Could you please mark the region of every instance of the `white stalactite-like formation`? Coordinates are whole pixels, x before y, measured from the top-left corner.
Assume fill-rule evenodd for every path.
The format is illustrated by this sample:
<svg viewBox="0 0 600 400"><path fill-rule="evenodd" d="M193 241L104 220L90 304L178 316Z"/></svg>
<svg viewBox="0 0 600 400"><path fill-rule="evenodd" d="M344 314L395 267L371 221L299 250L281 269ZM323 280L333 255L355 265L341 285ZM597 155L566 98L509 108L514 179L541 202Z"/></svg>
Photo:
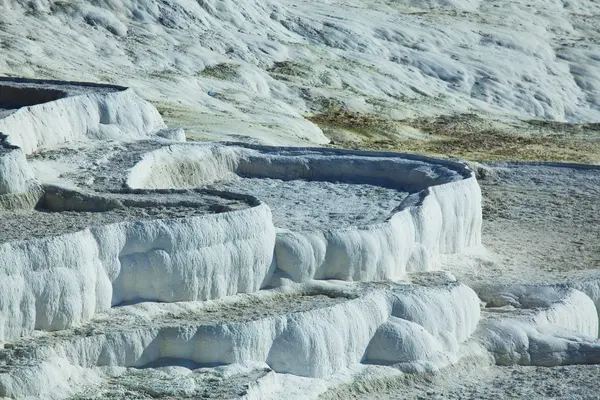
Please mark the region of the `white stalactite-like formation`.
<svg viewBox="0 0 600 400"><path fill-rule="evenodd" d="M15 374L0 373L0 394L11 396L42 395L60 382L49 382L49 376L62 380L76 379L82 368L107 365L142 367L162 358L175 358L188 359L205 365L257 362L266 362L274 371L309 377L327 377L364 360L364 355L376 354L374 349L386 344L382 331L389 331L402 342L412 342L415 346L409 356L399 349L388 354L390 363L412 363L417 367L435 369L446 365L458 356L458 349L476 328L479 317L479 303L474 291L463 285L454 284L447 286L426 288L400 287L379 291L367 291L352 299L341 299L332 305L327 305L300 312L293 312L235 322L195 322L188 317L191 311L201 312L203 304L193 302L186 306L166 304L162 307L140 307L135 316L155 320L154 324L140 326L137 318L102 330L103 334L84 337L72 336L69 330L63 337L54 339L40 348L41 357L28 360L30 365L22 365ZM447 355L436 360L430 358L431 344ZM160 319L165 312L180 317L169 322ZM110 313L113 318L121 319L119 310ZM403 324L409 324L414 329L406 329ZM16 364L27 360L16 358Z"/></svg>
<svg viewBox="0 0 600 400"><path fill-rule="evenodd" d="M113 305L128 301L145 300L168 302L210 299L259 290L272 273L271 264L275 233L268 206L262 205L236 212L169 220L156 220L116 223L52 237L0 244L0 300L4 310L0 315L0 341L4 342L31 333L34 329L52 331L63 329L89 321L96 313L106 311Z"/></svg>

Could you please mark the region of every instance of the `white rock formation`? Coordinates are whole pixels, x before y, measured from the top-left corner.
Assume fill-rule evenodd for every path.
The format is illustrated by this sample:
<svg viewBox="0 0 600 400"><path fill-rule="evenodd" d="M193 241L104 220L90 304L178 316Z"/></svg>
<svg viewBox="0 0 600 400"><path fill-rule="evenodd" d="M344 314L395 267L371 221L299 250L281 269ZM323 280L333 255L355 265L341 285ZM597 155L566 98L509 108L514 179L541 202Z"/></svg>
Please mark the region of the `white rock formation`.
<svg viewBox="0 0 600 400"><path fill-rule="evenodd" d="M0 211L16 209L31 208L35 206L43 194L40 188L39 183L27 162L26 158L21 149L4 144L4 137L0 132Z"/></svg>
<svg viewBox="0 0 600 400"><path fill-rule="evenodd" d="M455 253L481 242L481 194L473 172L462 164L417 156L333 150L268 148L258 147L229 147L210 145L175 145L150 153L131 170L126 184L133 188L196 187L226 178L233 173L248 177L273 178L286 180L299 179L366 183L414 191L412 195L400 204L389 219L369 226L320 231L302 231L278 230L275 251L276 266L294 281L306 281L312 279L377 280L402 277L407 271L419 271L433 269L438 253Z"/></svg>
<svg viewBox="0 0 600 400"><path fill-rule="evenodd" d="M0 343L39 330L55 331L85 322L99 312L106 311L113 305L128 301L144 300L165 301L201 300L260 290L270 278L275 233L268 205L257 203L255 207L237 211L179 219L126 222L94 227L78 232L49 237L0 244L0 303L3 311L0 315Z"/></svg>
<svg viewBox="0 0 600 400"><path fill-rule="evenodd" d="M186 139L185 132L182 128L170 129L166 128L168 129L163 129L157 132L156 131L156 136L172 141L179 142L186 142Z"/></svg>
<svg viewBox="0 0 600 400"><path fill-rule="evenodd" d="M216 145L188 145L173 145L145 154L142 160L130 170L125 184L130 188L158 189L181 188L195 188L225 178L236 170L239 158L238 152L233 148Z"/></svg>
<svg viewBox="0 0 600 400"><path fill-rule="evenodd" d="M36 351L32 359L16 355L9 361L14 373L0 373L0 396L42 396L68 380L73 384L92 372L83 370L97 366L143 366L164 358L187 359L205 365L257 362L265 362L275 371L310 377L328 377L364 360L366 350L385 344L381 332L389 327L400 341L413 343L416 349L400 348L390 352L391 362L412 365L414 369L422 369L425 361L433 368L439 368L458 356L458 346L470 337L479 319L479 300L472 290L463 285L451 284L431 287L408 285L392 286L382 290L354 290L353 298L331 299L304 311L294 310L293 301L288 309L280 309L278 314L256 317L255 312L270 312L261 309L261 299L268 295L256 295L238 298L243 307L237 321L225 322L207 320L206 303L153 304L132 306L112 310L107 318L94 321L82 328L90 331L90 335L80 337L73 329L60 335L49 335L41 346L33 340L25 340L19 347ZM447 354L438 360L428 357L428 346L433 343ZM235 307L233 300L214 302L214 311L219 319L219 307ZM277 310L277 298L267 304ZM336 297L335 292L329 289L328 297ZM116 325L106 325L111 320L121 322ZM402 329L407 324L413 329Z"/></svg>
<svg viewBox="0 0 600 400"><path fill-rule="evenodd" d="M456 285L441 290L429 288L412 290L394 297L390 318L377 329L365 353L366 360L373 363L398 364L403 368L412 372L434 371L457 360L459 353L459 346L471 336L479 320L479 300L474 292L466 286Z"/></svg>
<svg viewBox="0 0 600 400"><path fill-rule="evenodd" d="M25 154L29 154L40 148L49 147L76 141L117 139L122 140L134 140L141 139L165 127L163 120L154 106L138 97L133 90L124 88L114 89L110 91L103 87L96 88L92 87L89 91L65 97L54 101L23 107L0 119L0 131L7 135L7 143L21 148ZM0 81L0 85L6 84Z"/></svg>
<svg viewBox="0 0 600 400"><path fill-rule="evenodd" d="M50 213L107 213L137 207L151 214L133 214L137 220L101 223L82 229L69 225L68 233L55 233L56 227L44 237L22 240L3 234L0 246L0 397L63 398L132 370L169 366L159 371L167 375L175 369L222 366L213 376L238 377L240 382L256 380L245 398L268 396L279 374L327 385L354 369L376 367L387 371L432 372L474 355L505 364L550 366L600 362L597 282L580 282L581 291L563 286L530 285L482 286L475 290L457 282L450 273L432 273L441 254L456 253L481 244L481 193L473 171L464 164L412 155L304 148L278 148L208 144L172 144L186 139L182 129L166 129L157 111L128 89L65 84L62 91L36 86L35 98L18 84L1 95L14 97L14 109L2 114L0 129L4 133L0 155L0 206L4 197L32 193L37 186L24 154L89 139L131 141L156 135L156 140L131 149L135 154L125 157L128 148L113 149L110 157L92 152L82 169L71 172L99 191L95 193L44 185L42 198L30 196ZM307 230L276 229L270 207L253 196L212 190L173 190L177 188L197 188L236 176L255 179L303 180L378 186L409 194L379 223ZM101 14L93 14L93 23L109 25L120 35L125 31ZM125 170L115 175L101 169L112 162ZM156 207L174 209L173 214L156 212ZM229 203L201 200L209 195ZM31 208L29 218L42 218ZM196 394L192 383L185 393Z"/></svg>
<svg viewBox="0 0 600 400"><path fill-rule="evenodd" d="M12 194L25 192L38 185L33 173L27 164L24 153L19 149L2 148L0 143L0 195Z"/></svg>
<svg viewBox="0 0 600 400"><path fill-rule="evenodd" d="M398 118L460 112L491 112L523 119L530 117L587 122L600 121L600 87L598 29L594 16L599 13L599 3L587 0L520 2L504 0L400 0L391 2L378 0L339 2L244 0L174 0L167 3L149 0L140 3L122 0L59 3L49 0L1 0L3 29L0 38L6 44L0 66L2 75L53 76L90 80L114 80L144 90L144 96L163 103L181 119L212 139L245 135L270 144L327 143L327 139L315 125L302 118L324 98L346 103L354 110Z"/></svg>
<svg viewBox="0 0 600 400"><path fill-rule="evenodd" d="M600 342L598 338L598 314L593 301L582 292L565 287L532 285L515 285L506 287L486 287L480 290L479 294L483 301L487 301L490 313L480 323L476 336L478 341L495 357L496 363L507 365L514 364L552 366L574 364L595 364L600 362Z"/></svg>

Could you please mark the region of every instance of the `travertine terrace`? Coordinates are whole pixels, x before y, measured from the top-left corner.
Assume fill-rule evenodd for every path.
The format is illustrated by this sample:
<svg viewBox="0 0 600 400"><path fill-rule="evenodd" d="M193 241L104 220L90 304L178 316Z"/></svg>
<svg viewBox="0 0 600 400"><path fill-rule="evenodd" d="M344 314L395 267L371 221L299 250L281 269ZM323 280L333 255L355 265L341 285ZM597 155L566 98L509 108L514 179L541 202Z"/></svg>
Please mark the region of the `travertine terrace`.
<svg viewBox="0 0 600 400"><path fill-rule="evenodd" d="M155 107L123 87L63 82L2 79L0 83L0 218L0 396L19 398L69 398L97 393L124 398L151 392L153 397L194 397L208 392L227 398L277 398L288 386L303 387L302 397L314 397L354 379L441 371L469 357L503 365L536 365L551 366L600 363L597 312L593 284L581 291L569 286L483 283L470 287L443 269L448 259L482 247L482 196L475 172L464 163L414 155L315 148L258 146L229 143L186 143L183 131L166 127Z"/></svg>

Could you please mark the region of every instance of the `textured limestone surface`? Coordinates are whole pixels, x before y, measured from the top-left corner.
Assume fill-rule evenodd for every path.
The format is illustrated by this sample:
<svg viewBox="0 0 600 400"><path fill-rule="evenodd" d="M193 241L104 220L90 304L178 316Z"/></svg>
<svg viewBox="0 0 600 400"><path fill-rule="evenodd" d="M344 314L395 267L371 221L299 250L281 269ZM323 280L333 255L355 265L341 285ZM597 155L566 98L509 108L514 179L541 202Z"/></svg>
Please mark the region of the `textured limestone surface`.
<svg viewBox="0 0 600 400"><path fill-rule="evenodd" d="M313 148L274 147L225 143L181 143L185 137L182 130L166 128L156 109L127 88L70 83L0 80L0 106L9 111L0 115L0 396L12 398L257 398L345 398L386 393L392 398L403 382L412 382L415 394L424 388L421 377L458 376L470 368L482 376L494 366L570 368L574 365L600 363L598 328L599 280L574 278L567 284L530 282L494 275L499 268L486 246L500 252L511 237L490 245L482 235L491 224L483 218L494 214L493 224L510 224L515 193L507 196L506 214L492 208L500 193L492 185L530 186L530 182L559 177L548 172L551 166L525 166L538 172L521 172L509 165L468 167L465 163L406 154ZM485 200L476 176L483 177ZM529 230L541 226L533 219Z"/></svg>

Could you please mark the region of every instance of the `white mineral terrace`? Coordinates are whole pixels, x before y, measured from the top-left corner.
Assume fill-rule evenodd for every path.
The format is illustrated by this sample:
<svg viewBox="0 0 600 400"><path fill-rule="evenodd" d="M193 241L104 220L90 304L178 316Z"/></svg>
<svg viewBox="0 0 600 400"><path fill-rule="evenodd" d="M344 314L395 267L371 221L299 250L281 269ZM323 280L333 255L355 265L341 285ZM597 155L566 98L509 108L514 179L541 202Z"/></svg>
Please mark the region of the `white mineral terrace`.
<svg viewBox="0 0 600 400"><path fill-rule="evenodd" d="M462 163L412 155L311 148L285 148L219 143L186 143L182 130L167 129L155 108L128 89L113 86L0 79L0 107L9 110L0 116L0 396L15 398L82 398L151 396L155 398L243 398L314 397L357 376L391 376L439 371L469 358L491 363L550 366L599 363L597 284L579 285L586 293L564 285L482 284L472 288L439 269L443 258L482 248L482 195L474 173Z"/></svg>

